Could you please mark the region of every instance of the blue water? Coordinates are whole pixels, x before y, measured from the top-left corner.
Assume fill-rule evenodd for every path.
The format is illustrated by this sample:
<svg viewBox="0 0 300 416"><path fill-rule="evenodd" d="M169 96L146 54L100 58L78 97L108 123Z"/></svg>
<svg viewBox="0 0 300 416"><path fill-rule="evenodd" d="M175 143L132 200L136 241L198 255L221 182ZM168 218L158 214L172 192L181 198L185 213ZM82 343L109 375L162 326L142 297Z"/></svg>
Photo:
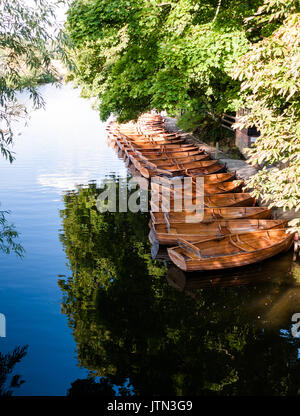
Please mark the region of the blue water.
<svg viewBox="0 0 300 416"><path fill-rule="evenodd" d="M20 241L26 252L22 260L14 254L6 255L0 253L0 312L6 315L7 333L5 338L0 338L0 353L12 352L16 346L28 344L28 353L15 368L15 372L22 375L25 382L15 393L21 395L64 395L74 379L86 377L87 371L78 367L76 357L75 344L65 316L61 312L61 291L57 285L58 275L69 275L66 257L59 239L59 232L61 225L59 210L63 208L62 196L65 191L74 189L78 184L86 185L93 180L100 182L103 177L108 174L126 175L126 170L123 163L105 143L105 125L101 123L97 112L92 109L90 102L79 97L79 91L68 85L58 88L48 85L40 88L46 103L46 108L33 112L27 126L18 125L17 130L22 133L17 136L14 148L16 159L12 165L0 157L0 192L1 210L11 210L8 221L14 224L20 235Z"/></svg>

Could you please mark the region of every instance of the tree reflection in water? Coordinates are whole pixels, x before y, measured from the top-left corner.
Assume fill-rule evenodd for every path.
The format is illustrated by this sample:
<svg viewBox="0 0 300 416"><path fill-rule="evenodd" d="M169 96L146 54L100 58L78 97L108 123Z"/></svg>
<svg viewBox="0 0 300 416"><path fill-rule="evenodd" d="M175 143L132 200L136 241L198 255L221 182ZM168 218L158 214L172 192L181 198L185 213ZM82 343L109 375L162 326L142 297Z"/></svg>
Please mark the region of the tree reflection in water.
<svg viewBox="0 0 300 416"><path fill-rule="evenodd" d="M14 389L20 387L24 382L19 374L12 375L15 366L27 353L28 346L19 347L19 346L14 349L12 353L8 353L4 354L0 352L0 397L9 396L13 394ZM14 225L8 223L7 219L8 211L0 210L0 254L7 254L14 253L21 258L24 254L24 249L21 245L18 240L19 235Z"/></svg>
<svg viewBox="0 0 300 416"><path fill-rule="evenodd" d="M11 396L13 393L13 389L20 387L24 382L21 378L21 376L17 374L11 376L15 366L27 353L27 346L21 347L17 346L12 353L2 354L0 351L0 397ZM10 375L11 377L10 382L8 379Z"/></svg>
<svg viewBox="0 0 300 416"><path fill-rule="evenodd" d="M14 252L17 256L22 257L24 253L24 249L18 241L19 235L14 225L8 223L7 219L8 211L0 211L0 252L7 254Z"/></svg>
<svg viewBox="0 0 300 416"><path fill-rule="evenodd" d="M196 285L194 281L219 279L220 284L223 276L189 277L182 290L174 290L166 278L167 268L151 258L148 236L148 215L141 213L99 213L94 205L100 191L94 183L64 196L65 209L61 211L63 226L61 237L69 262L72 276L64 281L59 281L63 294L62 312L66 314L76 342L79 364L91 371L91 375L104 377L113 385L122 385L129 379L135 393L143 395L296 395L300 387L300 365L298 357L299 340L290 336L291 314L300 311L298 286L291 286L295 280L290 274L291 263L288 257L277 258L266 264L261 264L254 270L255 284L236 286L217 285L213 288ZM258 282L258 273L262 278L270 274L271 279L266 282ZM283 300L294 292L294 303ZM242 269L242 276L235 272L237 278L242 278L247 269ZM185 287L192 283L189 279L194 279L193 287Z"/></svg>
<svg viewBox="0 0 300 416"><path fill-rule="evenodd" d="M91 377L86 379L78 379L71 383L71 387L68 391L66 395L70 397L89 396L130 396L132 391L130 387L127 386L128 383L126 383L122 386L118 387L113 385L107 377L106 378L102 377L97 381L95 377Z"/></svg>

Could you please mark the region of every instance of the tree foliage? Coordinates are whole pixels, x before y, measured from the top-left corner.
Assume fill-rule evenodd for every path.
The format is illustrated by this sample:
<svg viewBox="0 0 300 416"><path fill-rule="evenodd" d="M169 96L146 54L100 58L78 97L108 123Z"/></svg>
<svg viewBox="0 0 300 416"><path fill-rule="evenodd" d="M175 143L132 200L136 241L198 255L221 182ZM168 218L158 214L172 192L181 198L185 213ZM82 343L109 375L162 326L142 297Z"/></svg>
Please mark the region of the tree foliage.
<svg viewBox="0 0 300 416"><path fill-rule="evenodd" d="M76 68L72 76L83 88L83 95L97 97L101 118L106 120L112 112L122 120L128 120L151 108L167 110L170 115L181 109L185 111L197 112L215 119L226 109L233 108L236 102L239 83L231 77L230 70L237 62L240 56L248 50L249 42L243 22L243 18L252 14L261 2L256 0L240 1L224 0L216 16L218 1L208 1L182 0L163 3L158 0L116 0L109 2L102 0L74 0L68 14L67 30L74 44L70 53Z"/></svg>
<svg viewBox="0 0 300 416"><path fill-rule="evenodd" d="M279 1L268 0L264 6L260 9L257 18L259 22L268 22L277 23L277 29L268 37L253 45L247 54L243 56L234 72L235 77L242 81L241 94L247 111L236 126L242 128L249 127L255 124L261 135L249 151L250 161L253 165L264 165L262 169L248 181L248 186L255 189L256 196L261 196L263 201L284 209L300 209L300 87L300 16L296 1ZM278 20L283 20L282 24L278 25Z"/></svg>
<svg viewBox="0 0 300 416"><path fill-rule="evenodd" d="M44 104L41 96L37 89L37 85L44 79L57 80L57 73L51 61L57 51L54 43L58 36L58 28L55 22L55 15L56 3L45 0L36 0L30 5L24 0L13 1L7 0L1 0L0 5L0 150L3 156L12 162L14 157L11 148L13 141L13 130L12 123L27 116L27 109L18 98L18 92L26 89L34 108L39 108Z"/></svg>

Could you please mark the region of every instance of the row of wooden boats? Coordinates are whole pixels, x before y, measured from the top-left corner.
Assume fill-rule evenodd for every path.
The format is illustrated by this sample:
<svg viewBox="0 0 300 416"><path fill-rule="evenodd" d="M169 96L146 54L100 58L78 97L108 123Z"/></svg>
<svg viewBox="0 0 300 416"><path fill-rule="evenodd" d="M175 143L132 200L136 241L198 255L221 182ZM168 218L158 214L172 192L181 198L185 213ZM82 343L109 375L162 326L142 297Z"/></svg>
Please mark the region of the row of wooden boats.
<svg viewBox="0 0 300 416"><path fill-rule="evenodd" d="M124 128L113 123L109 125L108 137L110 141L114 142L126 155L142 176L147 178L159 175L163 175L170 177L183 175L188 176L203 176L209 174L213 174L225 171L226 167L225 164L221 164L216 160L211 160L209 155L204 152L199 146L186 144L182 138L176 134L167 135L160 134L154 137L141 136L138 129L131 127Z"/></svg>
<svg viewBox="0 0 300 416"><path fill-rule="evenodd" d="M149 238L154 248L153 254L158 251L161 245L167 246L169 258L181 269L187 271L225 269L250 264L264 260L290 248L295 235L286 231L286 221L271 219L271 209L257 206L256 201L249 193L243 192L244 181L237 180L235 172L226 172L226 165L214 159L198 145L189 143L179 134L166 131L163 117L156 114L144 114L137 121L124 124L110 123L107 129L109 142L140 175L151 179L150 228ZM203 186L199 196L199 177Z"/></svg>

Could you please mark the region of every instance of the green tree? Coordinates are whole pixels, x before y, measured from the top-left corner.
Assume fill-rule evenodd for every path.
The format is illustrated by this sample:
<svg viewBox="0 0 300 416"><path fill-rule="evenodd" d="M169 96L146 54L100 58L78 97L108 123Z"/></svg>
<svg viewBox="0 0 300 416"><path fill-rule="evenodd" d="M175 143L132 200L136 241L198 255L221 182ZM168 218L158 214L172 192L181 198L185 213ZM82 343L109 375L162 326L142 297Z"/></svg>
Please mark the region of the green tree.
<svg viewBox="0 0 300 416"><path fill-rule="evenodd" d="M167 110L169 114L178 113L179 109L200 115L199 121L206 117L215 122L226 109L234 109L238 97L239 83L232 78L230 71L240 57L248 50L250 43L249 38L258 34L247 33L247 28L243 23L244 18L253 14L262 2L258 0L239 1L223 0L219 7L219 1L195 0L184 0L164 2L157 0L116 0L109 2L102 0L75 0L70 7L66 28L73 44L70 55L75 67L71 77L80 85L84 96L97 98L101 119L106 120L112 112L121 120L129 120L150 109Z"/></svg>
<svg viewBox="0 0 300 416"><path fill-rule="evenodd" d="M57 80L57 73L52 64L52 59L57 51L57 45L53 45L58 36L58 28L55 22L55 15L56 3L45 0L35 0L31 6L24 0L13 1L7 0L1 0L0 5L0 128L0 150L3 156L12 162L14 157L11 148L13 140L13 132L12 123L25 117L28 112L27 107L18 100L18 91L26 90L34 108L38 108L44 105L42 97L36 86L44 79Z"/></svg>
<svg viewBox="0 0 300 416"><path fill-rule="evenodd" d="M299 53L300 39L300 25L299 2L266 0L264 5L253 19L256 25L267 24L274 30L270 36L253 45L247 54L243 56L234 72L235 77L242 81L241 92L247 112L236 125L242 128L254 125L258 128L261 134L249 152L251 164L264 166L259 172L248 180L248 188L254 188L255 196L262 196L263 202L285 209L300 209L300 99L300 57ZM294 220L294 225L300 220Z"/></svg>

